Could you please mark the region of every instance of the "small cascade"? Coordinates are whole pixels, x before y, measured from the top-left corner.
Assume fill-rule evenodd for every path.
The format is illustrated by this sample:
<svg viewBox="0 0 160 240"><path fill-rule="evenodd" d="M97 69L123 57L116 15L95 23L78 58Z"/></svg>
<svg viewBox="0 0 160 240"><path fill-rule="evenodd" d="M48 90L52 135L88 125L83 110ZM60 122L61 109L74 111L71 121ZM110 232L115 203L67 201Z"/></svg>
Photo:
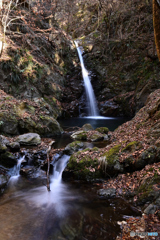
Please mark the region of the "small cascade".
<svg viewBox="0 0 160 240"><path fill-rule="evenodd" d="M83 59L80 47L79 48L78 43L76 40L75 43L79 57L81 65L82 70L82 74L84 82L84 85L87 97L88 105L88 114L89 116L93 116L95 117L99 115L96 100L92 86L89 76L89 74L86 68L85 68Z"/></svg>
<svg viewBox="0 0 160 240"><path fill-rule="evenodd" d="M17 178L20 176L20 172L21 164L24 160L25 158L25 154L24 156L20 157L17 162L17 166L16 164L10 172L11 177L12 178L10 179Z"/></svg>
<svg viewBox="0 0 160 240"><path fill-rule="evenodd" d="M68 161L70 157L71 156L65 155L63 155L59 160L55 162L54 167L53 176L51 178L51 188L52 190L52 186L53 184L55 188L55 185L59 185L61 183L63 170L64 170L67 165Z"/></svg>

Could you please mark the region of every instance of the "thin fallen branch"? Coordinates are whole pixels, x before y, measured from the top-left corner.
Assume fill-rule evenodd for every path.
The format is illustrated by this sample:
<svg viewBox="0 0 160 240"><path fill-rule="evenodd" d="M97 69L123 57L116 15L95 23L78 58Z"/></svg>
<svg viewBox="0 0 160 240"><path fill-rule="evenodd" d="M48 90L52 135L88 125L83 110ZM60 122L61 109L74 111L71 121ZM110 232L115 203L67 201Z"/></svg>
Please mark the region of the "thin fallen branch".
<svg viewBox="0 0 160 240"><path fill-rule="evenodd" d="M49 144L49 146L46 152L47 152L47 161L48 165L47 172L47 190L50 191L50 180L49 175L50 167L50 163L49 154L51 150L51 148L53 144L54 142L55 144L55 141L51 141Z"/></svg>

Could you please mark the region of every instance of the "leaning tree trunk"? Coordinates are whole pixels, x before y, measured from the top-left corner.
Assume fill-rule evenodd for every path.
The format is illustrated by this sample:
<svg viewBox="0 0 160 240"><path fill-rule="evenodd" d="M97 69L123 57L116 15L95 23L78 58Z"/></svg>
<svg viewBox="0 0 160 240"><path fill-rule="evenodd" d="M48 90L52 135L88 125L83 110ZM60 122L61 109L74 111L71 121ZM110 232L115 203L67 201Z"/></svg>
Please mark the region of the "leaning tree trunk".
<svg viewBox="0 0 160 240"><path fill-rule="evenodd" d="M160 0L153 0L153 22L154 30L155 42L157 50L157 54L160 62Z"/></svg>

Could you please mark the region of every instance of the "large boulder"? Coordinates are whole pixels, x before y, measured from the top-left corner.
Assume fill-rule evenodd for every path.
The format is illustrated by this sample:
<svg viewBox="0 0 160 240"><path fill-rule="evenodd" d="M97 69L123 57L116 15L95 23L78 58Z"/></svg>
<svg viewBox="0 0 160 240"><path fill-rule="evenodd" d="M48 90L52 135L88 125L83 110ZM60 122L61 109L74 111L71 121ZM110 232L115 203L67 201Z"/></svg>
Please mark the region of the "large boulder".
<svg viewBox="0 0 160 240"><path fill-rule="evenodd" d="M41 142L41 138L39 134L35 133L29 133L25 134L18 136L19 137L15 140L21 144L19 145L39 145Z"/></svg>

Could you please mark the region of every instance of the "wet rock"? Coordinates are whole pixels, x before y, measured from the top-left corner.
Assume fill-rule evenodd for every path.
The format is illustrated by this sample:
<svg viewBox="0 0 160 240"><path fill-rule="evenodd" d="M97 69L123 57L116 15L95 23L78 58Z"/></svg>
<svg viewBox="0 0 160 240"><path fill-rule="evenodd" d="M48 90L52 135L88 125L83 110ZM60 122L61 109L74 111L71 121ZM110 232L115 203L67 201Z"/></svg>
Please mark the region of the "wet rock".
<svg viewBox="0 0 160 240"><path fill-rule="evenodd" d="M41 139L39 134L33 133L29 133L21 135L15 140L21 144L19 145L39 145L41 143Z"/></svg>
<svg viewBox="0 0 160 240"><path fill-rule="evenodd" d="M10 168L17 164L17 160L15 156L9 152L8 151L6 152L1 154L0 159L0 165L1 165L7 168Z"/></svg>
<svg viewBox="0 0 160 240"><path fill-rule="evenodd" d="M104 139L104 135L98 132L95 133L90 136L90 141L94 142L101 141Z"/></svg>
<svg viewBox="0 0 160 240"><path fill-rule="evenodd" d="M92 128L91 124L87 123L89 124L85 124L82 126L82 130L85 131L89 131L93 130L93 126Z"/></svg>
<svg viewBox="0 0 160 240"><path fill-rule="evenodd" d="M77 141L75 141L69 144L65 147L64 152L66 154L71 155L76 152L82 149L84 149L85 144L83 142Z"/></svg>
<svg viewBox="0 0 160 240"><path fill-rule="evenodd" d="M95 131L97 131L103 134L108 134L109 130L107 127L98 127L100 128L96 128Z"/></svg>
<svg viewBox="0 0 160 240"><path fill-rule="evenodd" d="M25 177L31 178L46 177L46 173L43 171L34 167L35 166L28 166L21 168L20 173L20 175L21 175Z"/></svg>
<svg viewBox="0 0 160 240"><path fill-rule="evenodd" d="M2 192L4 188L7 184L9 179L9 176L1 174L0 175L0 191Z"/></svg>
<svg viewBox="0 0 160 240"><path fill-rule="evenodd" d="M151 214L155 214L155 213L158 208L156 205L152 204L150 204L144 211L144 213L148 215Z"/></svg>
<svg viewBox="0 0 160 240"><path fill-rule="evenodd" d="M86 140L87 139L87 135L85 131L81 130L79 131L78 131L72 134L71 137L75 140Z"/></svg>
<svg viewBox="0 0 160 240"><path fill-rule="evenodd" d="M68 217L63 219L63 221L61 221L60 226L59 225L61 231L65 237L65 239L71 240L78 239L82 239L81 232L82 234L83 222L83 216L81 212L75 211L77 212L72 213L72 216Z"/></svg>
<svg viewBox="0 0 160 240"><path fill-rule="evenodd" d="M112 198L116 196L116 189L112 188L108 188L110 189L102 189L98 190L98 195L105 197Z"/></svg>

